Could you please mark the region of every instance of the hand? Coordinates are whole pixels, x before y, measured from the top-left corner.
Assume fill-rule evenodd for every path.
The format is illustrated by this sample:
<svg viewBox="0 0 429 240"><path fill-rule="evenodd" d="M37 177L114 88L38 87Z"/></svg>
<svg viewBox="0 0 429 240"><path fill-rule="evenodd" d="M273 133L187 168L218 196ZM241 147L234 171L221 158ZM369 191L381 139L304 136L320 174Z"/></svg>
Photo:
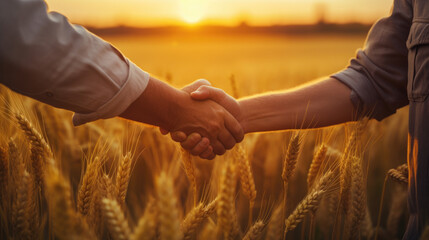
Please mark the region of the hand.
<svg viewBox="0 0 429 240"><path fill-rule="evenodd" d="M183 132L187 136L193 133L197 133L204 138L209 139L203 141L200 148L196 148L196 151L201 152L203 148L211 149L207 146L209 142L215 154L223 154L228 149L232 148L235 144L243 139L243 129L236 119L226 110L221 106L212 100L200 101L193 100L187 92L173 88L167 84L152 77L150 77L148 84L142 94L132 103L119 116L127 119L161 127L172 132ZM207 155L208 159L214 158L214 154ZM186 142L181 145L187 147Z"/></svg>
<svg viewBox="0 0 429 240"><path fill-rule="evenodd" d="M238 102L233 98L227 94L221 89L215 88L211 86L207 81L202 81L200 80L186 87L186 90L189 91L194 89L198 86L196 90L190 93L192 98L198 100L205 100L210 99L216 102L222 106L238 120L240 121L241 117L241 110ZM191 135L187 137L185 133L181 132L172 132L171 135L172 139L178 142L181 142L182 147L188 150L190 150L193 155L198 155L203 158L209 153L209 149L205 149L203 147L206 143L205 139L196 133ZM168 132L164 132L165 135Z"/></svg>
<svg viewBox="0 0 429 240"><path fill-rule="evenodd" d="M183 148L189 151L192 155L199 156L205 159L213 159L215 156L213 152L213 148L210 144L210 140L205 137L201 137L201 135L197 133L193 133L188 136L183 132L179 131L171 132L170 136L173 140L180 143ZM189 94L197 89L201 86L206 85L211 85L211 83L204 79L199 79L181 89ZM160 126L160 132L164 135L168 135L169 131L161 127Z"/></svg>
<svg viewBox="0 0 429 240"><path fill-rule="evenodd" d="M169 130L174 133L180 131L190 136L185 140L187 141L181 142L182 147L189 150L194 154L203 154L203 157L209 158L213 158L215 155L209 155L210 150L209 143L210 143L215 154L220 155L224 154L227 149L231 149L235 144L243 139L243 131L240 124L238 122L230 113L217 103L211 100L199 101L192 100L188 93L185 93L186 97L180 97L176 104L178 106L171 109L172 113L172 116L177 116L174 123ZM173 140L175 137L177 134L172 134ZM191 134L196 132L200 134ZM210 139L207 141L204 137ZM199 139L201 135L203 138Z"/></svg>

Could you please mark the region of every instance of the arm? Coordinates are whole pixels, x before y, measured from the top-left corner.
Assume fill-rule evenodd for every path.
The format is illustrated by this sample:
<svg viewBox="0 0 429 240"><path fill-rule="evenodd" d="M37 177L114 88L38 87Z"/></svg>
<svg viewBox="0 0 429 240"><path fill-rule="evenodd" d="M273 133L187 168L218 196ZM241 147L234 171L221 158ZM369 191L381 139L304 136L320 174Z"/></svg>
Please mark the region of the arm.
<svg viewBox="0 0 429 240"><path fill-rule="evenodd" d="M0 8L0 82L14 91L46 103L53 106L74 111L73 123L77 125L103 118L115 117L125 110L145 89L149 79L149 74L143 71L125 57L110 44L78 25L71 24L65 16L55 12L48 12L46 2L42 0L1 0Z"/></svg>
<svg viewBox="0 0 429 240"><path fill-rule="evenodd" d="M1 0L0 5L0 52L0 82L15 91L54 106L74 111L73 124L78 125L99 119L114 117L120 115L125 118L163 127L169 130L182 131L188 134L195 132L204 137L203 147L207 145L209 138L215 153L221 154L243 138L241 127L231 115L212 101L202 102L193 101L189 95L153 78L130 61L111 45L77 25L73 25L61 14L53 12L48 13L45 0ZM214 154L207 154L208 158Z"/></svg>
<svg viewBox="0 0 429 240"><path fill-rule="evenodd" d="M355 120L357 115L354 107L350 99L351 90L345 85L334 79L330 78L325 80L291 90L264 94L250 97L239 100L240 112L239 120L243 127L244 133L303 128L314 128L323 127Z"/></svg>
<svg viewBox="0 0 429 240"><path fill-rule="evenodd" d="M242 126L245 133L265 131L269 131L302 128L317 128L351 121L357 118L356 110L350 98L351 90L347 86L335 79L330 78L320 81L290 90L266 93L245 98L236 101L222 90L209 86L202 86L196 91L191 94L192 98L199 100L211 99L222 105L233 115L238 119Z"/></svg>
<svg viewBox="0 0 429 240"><path fill-rule="evenodd" d="M406 88L407 84L407 48L406 43L412 22L413 14L412 5L409 0L394 0L394 5L390 16L379 20L372 28L369 33L363 50L359 50L356 57L352 59L349 67L334 75L328 80L292 91L240 100L240 104L246 111L240 114L245 115L243 125L246 132L273 130L288 128L304 127L319 127L351 120L364 115L380 120L392 114L399 108L408 104ZM227 104L234 105L231 97L217 97L222 100L221 105ZM204 94L194 93L192 95L199 99L204 99ZM186 136L182 135L175 140L187 142ZM338 80L348 87L340 86L334 79ZM266 107L275 112L267 112ZM238 104L229 110L237 109ZM210 94L206 94L210 98Z"/></svg>
<svg viewBox="0 0 429 240"><path fill-rule="evenodd" d="M303 128L318 128L346 122L356 120L358 116L356 109L351 100L351 89L336 79L329 78L324 80L303 86L295 89L261 94L241 99L237 101L222 90L208 85L201 86L195 91L190 94L193 99L200 100L210 99L220 104L238 120L242 126L245 133ZM202 141L198 143L196 134L188 136L182 132L171 132L173 140L180 142L184 148L192 151L194 155L200 155L203 150Z"/></svg>

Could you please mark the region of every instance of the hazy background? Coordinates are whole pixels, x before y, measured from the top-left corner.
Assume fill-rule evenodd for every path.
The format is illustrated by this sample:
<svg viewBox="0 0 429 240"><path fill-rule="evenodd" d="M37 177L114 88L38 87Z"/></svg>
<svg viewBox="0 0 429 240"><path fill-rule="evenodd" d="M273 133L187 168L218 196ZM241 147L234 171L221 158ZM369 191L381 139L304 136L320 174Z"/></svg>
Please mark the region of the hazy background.
<svg viewBox="0 0 429 240"><path fill-rule="evenodd" d="M191 23L205 23L229 25L235 25L243 21L253 25L292 24L308 24L315 23L323 14L328 21L341 23L350 22L356 22L371 23L380 17L388 13L393 1L389 0L300 0L123 0L119 1L115 0L47 0L50 10L61 12L68 16L72 21L95 26L129 25L136 26L156 26Z"/></svg>

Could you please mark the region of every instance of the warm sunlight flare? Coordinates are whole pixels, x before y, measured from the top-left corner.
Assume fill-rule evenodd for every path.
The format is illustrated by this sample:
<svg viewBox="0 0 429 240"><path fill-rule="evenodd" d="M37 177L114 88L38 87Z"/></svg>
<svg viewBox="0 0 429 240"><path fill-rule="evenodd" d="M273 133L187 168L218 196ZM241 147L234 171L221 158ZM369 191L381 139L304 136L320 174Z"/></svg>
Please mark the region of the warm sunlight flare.
<svg viewBox="0 0 429 240"><path fill-rule="evenodd" d="M180 0L179 4L180 14L181 18L187 23L192 24L194 24L200 21L204 15L205 9L205 5L203 0Z"/></svg>

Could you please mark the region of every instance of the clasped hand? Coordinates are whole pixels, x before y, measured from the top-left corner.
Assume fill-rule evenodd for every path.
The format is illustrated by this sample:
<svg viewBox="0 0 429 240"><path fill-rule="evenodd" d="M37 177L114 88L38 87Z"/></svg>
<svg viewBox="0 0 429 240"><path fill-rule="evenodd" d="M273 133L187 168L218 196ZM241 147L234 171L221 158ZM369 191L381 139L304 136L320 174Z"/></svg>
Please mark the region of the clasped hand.
<svg viewBox="0 0 429 240"><path fill-rule="evenodd" d="M161 128L161 133L166 134L170 133L172 139L177 142L180 142L181 146L192 154L207 159L212 159L217 155L223 155L225 151L234 147L236 143L241 142L244 136L244 133L240 123L241 119L241 113L239 103L233 98L220 89L212 87L208 81L201 79L181 89L190 95L192 103L185 103L190 113L186 116L179 118L175 125L179 127L168 130Z"/></svg>

